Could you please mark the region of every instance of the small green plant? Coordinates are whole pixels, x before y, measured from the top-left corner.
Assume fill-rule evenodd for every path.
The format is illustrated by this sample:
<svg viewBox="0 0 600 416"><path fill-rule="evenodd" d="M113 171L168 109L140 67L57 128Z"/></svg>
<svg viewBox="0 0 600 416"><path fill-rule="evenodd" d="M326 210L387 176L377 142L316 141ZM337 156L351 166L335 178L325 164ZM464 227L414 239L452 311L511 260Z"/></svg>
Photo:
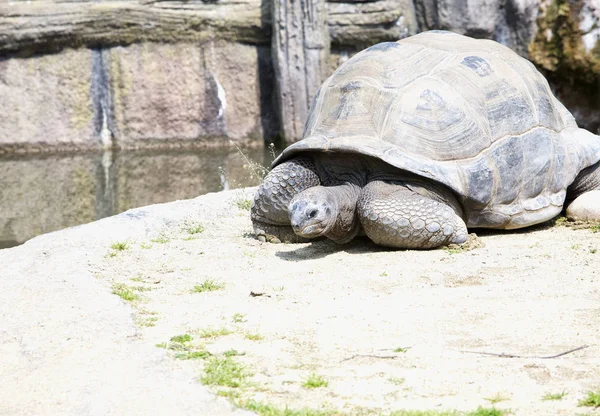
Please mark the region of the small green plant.
<svg viewBox="0 0 600 416"><path fill-rule="evenodd" d="M478 407L476 410L468 413L464 416L502 416L506 414L506 411L500 409L492 408L486 408Z"/></svg>
<svg viewBox="0 0 600 416"><path fill-rule="evenodd" d="M152 248L152 244L151 244L147 242L144 242L140 244L140 247L143 249L148 249Z"/></svg>
<svg viewBox="0 0 600 416"><path fill-rule="evenodd" d="M186 230L188 234L194 235L202 233L205 229L202 225L198 224L194 224L194 225L189 226Z"/></svg>
<svg viewBox="0 0 600 416"><path fill-rule="evenodd" d="M576 250L580 249L581 247L581 245L579 244L573 244L572 246L571 244L571 249Z"/></svg>
<svg viewBox="0 0 600 416"><path fill-rule="evenodd" d="M388 382L389 382L395 385L400 385L404 384L405 380L405 378L394 377L390 377L389 379L388 377Z"/></svg>
<svg viewBox="0 0 600 416"><path fill-rule="evenodd" d="M170 238L168 238L165 234L161 233L155 238L150 240L152 241L152 242L160 244L164 244L170 242Z"/></svg>
<svg viewBox="0 0 600 416"><path fill-rule="evenodd" d="M425 410L424 411L418 410L401 410L399 411L395 411L390 414L390 416L464 416L456 411L447 411Z"/></svg>
<svg viewBox="0 0 600 416"><path fill-rule="evenodd" d="M232 349L224 352L223 353L224 356L227 357L237 356L241 356L245 355L245 351L241 353L234 349Z"/></svg>
<svg viewBox="0 0 600 416"><path fill-rule="evenodd" d="M138 319L138 322L140 326L149 327L153 327L155 326L158 319L157 317L146 317Z"/></svg>
<svg viewBox="0 0 600 416"><path fill-rule="evenodd" d="M404 353L408 352L408 350L412 347L398 347L393 350L393 352L398 353Z"/></svg>
<svg viewBox="0 0 600 416"><path fill-rule="evenodd" d="M234 400L239 398L241 396L240 395L239 391L233 390L219 390L215 393L219 396L227 398L230 400Z"/></svg>
<svg viewBox="0 0 600 416"><path fill-rule="evenodd" d="M154 345L158 348L167 349L167 344L166 342L162 342Z"/></svg>
<svg viewBox="0 0 600 416"><path fill-rule="evenodd" d="M305 380L302 384L303 387L308 388L314 388L327 387L328 385L328 381L327 381L322 377L313 373L312 373L307 380Z"/></svg>
<svg viewBox="0 0 600 416"><path fill-rule="evenodd" d="M112 244L111 244L110 248L113 250L118 251L124 251L128 249L129 247L129 243L127 242L116 242Z"/></svg>
<svg viewBox="0 0 600 416"><path fill-rule="evenodd" d="M232 317L232 321L235 323L241 323L246 322L246 318L245 320L246 314L239 313L235 313Z"/></svg>
<svg viewBox="0 0 600 416"><path fill-rule="evenodd" d="M201 331L200 330L199 337L202 338L215 338L228 335L232 333L232 331L228 330L229 329L222 327L224 328L214 329L205 329Z"/></svg>
<svg viewBox="0 0 600 416"><path fill-rule="evenodd" d="M245 339L247 339L253 341L259 341L264 339L265 338L261 335L257 333L245 333L244 335Z"/></svg>
<svg viewBox="0 0 600 416"><path fill-rule="evenodd" d="M131 281L140 283L144 282L144 280L142 276L142 273L139 273L137 276L130 278Z"/></svg>
<svg viewBox="0 0 600 416"><path fill-rule="evenodd" d="M193 287L191 291L193 293L200 293L220 290L224 288L224 284L216 282L210 279L207 279L200 284Z"/></svg>
<svg viewBox="0 0 600 416"><path fill-rule="evenodd" d="M569 220L565 217L560 217L555 220L555 225L561 226L562 225L566 225L566 224L568 221Z"/></svg>
<svg viewBox="0 0 600 416"><path fill-rule="evenodd" d="M195 351L187 351L180 353L176 354L175 357L177 359L186 360L205 359L213 355L209 352L205 350L197 350Z"/></svg>
<svg viewBox="0 0 600 416"><path fill-rule="evenodd" d="M146 292L154 290L151 288L153 287L143 286L131 286L130 288L133 290L140 292Z"/></svg>
<svg viewBox="0 0 600 416"><path fill-rule="evenodd" d="M600 224L596 224L590 227L590 231L593 233L597 233L600 232Z"/></svg>
<svg viewBox="0 0 600 416"><path fill-rule="evenodd" d="M184 335L179 335L173 336L170 340L171 342L178 343L183 343L187 342L192 341L193 337L191 335L187 334L182 334Z"/></svg>
<svg viewBox="0 0 600 416"><path fill-rule="evenodd" d="M449 254L452 255L462 253L464 250L460 248L449 248L447 247L443 249Z"/></svg>
<svg viewBox="0 0 600 416"><path fill-rule="evenodd" d="M259 402L252 400L244 402L236 402L237 406L246 410L252 411L261 416L337 416L341 413L337 411L321 410L305 408L299 409L281 408Z"/></svg>
<svg viewBox="0 0 600 416"><path fill-rule="evenodd" d="M222 358L214 357L208 360L204 368L205 374L199 379L202 384L214 386L222 386L236 388L241 386L250 375L241 364L237 363L233 358L229 357Z"/></svg>
<svg viewBox="0 0 600 416"><path fill-rule="evenodd" d="M140 299L139 295L135 293L133 288L121 283L116 283L112 285L112 293L120 297L126 301L132 302Z"/></svg>
<svg viewBox="0 0 600 416"><path fill-rule="evenodd" d="M504 396L500 393L497 393L493 396L488 398L484 398L484 400L488 401L492 404L495 404L500 402L509 400L510 399Z"/></svg>
<svg viewBox="0 0 600 416"><path fill-rule="evenodd" d="M384 271L378 275L381 277L387 277L388 275L386 271Z"/></svg>
<svg viewBox="0 0 600 416"><path fill-rule="evenodd" d="M236 205L237 205L239 209L244 210L250 211L250 210L252 206L252 201L248 199L238 199L240 200L236 200Z"/></svg>
<svg viewBox="0 0 600 416"><path fill-rule="evenodd" d="M553 401L561 400L568 394L563 390L561 393L548 393L543 396L542 395L542 400L546 401L555 400Z"/></svg>
<svg viewBox="0 0 600 416"><path fill-rule="evenodd" d="M600 407L600 389L596 389L598 390L587 392L587 396L583 399L578 402L578 406L595 407Z"/></svg>

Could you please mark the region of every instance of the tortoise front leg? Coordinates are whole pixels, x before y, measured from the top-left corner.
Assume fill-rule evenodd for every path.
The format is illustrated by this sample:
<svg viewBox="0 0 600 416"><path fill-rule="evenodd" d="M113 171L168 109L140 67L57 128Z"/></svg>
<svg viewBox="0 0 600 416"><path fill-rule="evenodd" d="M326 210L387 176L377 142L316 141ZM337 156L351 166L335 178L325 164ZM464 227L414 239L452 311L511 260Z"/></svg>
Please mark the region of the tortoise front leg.
<svg viewBox="0 0 600 416"><path fill-rule="evenodd" d="M403 185L379 181L372 181L364 188L358 203L358 213L363 228L368 237L376 243L387 247L426 249L454 243L460 244L467 240L467 229L464 222L450 205L420 194Z"/></svg>
<svg viewBox="0 0 600 416"><path fill-rule="evenodd" d="M567 217L573 220L596 221L600 221L600 161L598 163L581 171L571 186L567 190L567 200L572 201L568 205L566 212Z"/></svg>
<svg viewBox="0 0 600 416"><path fill-rule="evenodd" d="M256 192L251 210L251 217L255 234L259 240L273 242L304 242L309 240L300 237L295 234L290 224L288 206L293 197L297 194L308 188L321 185L314 163L310 158L301 157L284 162L272 169L266 176Z"/></svg>

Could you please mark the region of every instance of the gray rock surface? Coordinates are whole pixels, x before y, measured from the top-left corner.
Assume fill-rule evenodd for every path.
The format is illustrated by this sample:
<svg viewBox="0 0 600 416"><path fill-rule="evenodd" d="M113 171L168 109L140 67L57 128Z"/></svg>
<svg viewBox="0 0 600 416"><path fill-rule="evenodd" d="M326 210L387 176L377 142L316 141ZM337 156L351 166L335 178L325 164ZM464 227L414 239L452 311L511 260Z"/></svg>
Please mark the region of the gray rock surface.
<svg viewBox="0 0 600 416"><path fill-rule="evenodd" d="M229 139L242 142L274 141L282 130L288 141L300 139L303 109L290 109L290 93L306 82L309 96L322 75L340 62L335 52L327 65L327 49L348 55L377 42L394 40L428 29L445 29L475 37L493 39L532 59L546 74L561 101L572 111L581 126L595 132L600 125L598 81L600 62L594 53L599 36L600 3L596 0L569 2L561 0L396 0L312 2L321 5L308 14L293 12L304 24L286 24L286 13L272 14L272 1L179 1L107 0L103 2L42 0L31 2L7 2L0 4L0 52L6 56L0 62L0 95L9 97L6 116L0 119L0 152L81 148L117 144L124 147L218 145ZM269 45L275 27L275 37L292 39L286 46L289 59L280 54L279 62L288 61L293 76L279 97L279 104L273 102L275 85ZM540 37L549 39L540 52L559 64L549 70L539 53L529 56L533 43ZM34 55L56 53L72 46L85 48L52 55ZM309 38L292 31L311 31ZM560 17L550 15L562 6ZM69 74L59 83L60 73Z"/></svg>
<svg viewBox="0 0 600 416"><path fill-rule="evenodd" d="M0 59L0 97L2 97L2 113L0 117L0 153L11 151L35 150L50 146L60 149L81 148L98 148L101 141L94 128L94 109L92 93L92 52L86 49L66 49L60 53L29 58Z"/></svg>
<svg viewBox="0 0 600 416"><path fill-rule="evenodd" d="M250 413L234 409L225 399L214 396L197 382L198 375L181 369L175 370L165 351L140 341L131 314L131 308L110 292L110 288L90 272L92 265L101 262L111 241L155 235L160 230L190 218L207 218L232 209L226 194L210 194L196 200L148 207L86 225L38 237L22 246L0 251L0 314L2 321L0 332L0 415L131 415L166 414L242 415Z"/></svg>

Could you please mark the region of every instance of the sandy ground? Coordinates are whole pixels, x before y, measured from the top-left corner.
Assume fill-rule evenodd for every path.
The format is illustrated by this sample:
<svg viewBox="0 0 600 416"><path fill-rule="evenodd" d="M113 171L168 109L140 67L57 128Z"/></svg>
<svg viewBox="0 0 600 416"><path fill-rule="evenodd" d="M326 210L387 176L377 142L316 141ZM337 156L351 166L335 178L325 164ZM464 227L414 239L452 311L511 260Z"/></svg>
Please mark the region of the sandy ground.
<svg viewBox="0 0 600 416"><path fill-rule="evenodd" d="M294 245L261 244L252 237L248 211L235 206L244 198L238 193L229 198L234 209L200 223L205 231L191 236L184 226L169 235L169 242L131 241L128 248L94 266L98 280L136 287L141 299L130 303L139 324L140 338L151 345L166 343L175 335L190 334L187 349L208 351L217 357L232 348L243 354L234 358L253 374L241 388L212 390L229 391L240 399L254 399L278 407L336 409L344 414L383 414L400 409L473 410L480 406L507 409L518 415L572 415L592 410L576 406L588 391L600 388L600 233L548 224L523 232L481 234L484 247L471 250L394 251L380 248L364 238L342 246L326 241ZM194 369L201 376L206 360L174 360L177 367ZM220 290L196 293L192 288L208 280L223 286ZM314 374L327 381L327 387L309 388L302 385ZM541 400L545 394L567 393L561 400ZM588 345L583 349L555 358L543 358ZM209 337L206 331L221 330L230 334ZM482 352L523 356L512 358L486 355Z"/></svg>
<svg viewBox="0 0 600 416"><path fill-rule="evenodd" d="M248 210L243 206L252 190L211 194L192 200L139 209L89 225L37 238L21 247L0 251L0 263L20 276L50 265L53 257L64 273L55 280L71 282L61 289L61 296L86 313L85 326L80 314L67 319L66 331L93 355L86 365L98 368L82 372L83 363L57 363L48 352L57 346L38 346L40 353L25 364L22 351L31 353L23 339L36 339L41 331L52 330L62 305L44 305L44 330L29 317L41 304L14 300L34 292L33 287L26 293L10 279L3 280L4 310L10 324L1 350L11 366L0 371L0 389L6 414L58 414L47 409L74 414L117 414L125 402L133 410L147 398L133 387L141 379L148 394L165 393L164 378L182 381L186 391L177 400L197 400L194 391L206 391L200 380L209 364L227 356L247 373L240 387L208 386L206 403L220 403L219 409L200 404L179 409L178 414L214 415L232 412L216 394L229 396L233 402L244 403L251 399L274 407L296 409L305 407L352 415L383 414L403 409L472 411L479 407L503 409L514 415L553 415L600 414L599 409L577 406L588 392L600 389L600 233L549 224L520 232L478 233L484 247L467 250L394 251L381 248L363 238L342 246L326 241L292 245L261 243L252 237ZM63 368L76 375L70 408L54 403L59 387L45 391ZM127 364L130 378L106 375L120 359ZM69 257L83 266L84 274L67 273ZM28 403L25 388L37 395L36 404L22 410L18 405ZM221 288L201 293L193 289L209 281ZM305 382L319 376L327 385L309 389ZM127 321L126 331L119 332L107 322ZM99 407L104 396L116 402L105 412ZM102 397L89 391L105 384L108 391ZM564 393L562 400L543 400L543 395ZM156 414L173 414L173 408L156 407ZM190 352L201 352L204 358L183 360ZM121 300L114 292L133 294L134 300ZM185 343L170 340L177 335L190 335ZM588 347L554 358L544 358L584 346ZM110 248L116 243L126 243L126 250ZM501 357L482 353L507 354L519 357ZM6 336L22 341L6 344ZM35 267L37 257L44 257L44 263ZM61 285L48 283L50 292ZM90 385L90 373L99 380Z"/></svg>

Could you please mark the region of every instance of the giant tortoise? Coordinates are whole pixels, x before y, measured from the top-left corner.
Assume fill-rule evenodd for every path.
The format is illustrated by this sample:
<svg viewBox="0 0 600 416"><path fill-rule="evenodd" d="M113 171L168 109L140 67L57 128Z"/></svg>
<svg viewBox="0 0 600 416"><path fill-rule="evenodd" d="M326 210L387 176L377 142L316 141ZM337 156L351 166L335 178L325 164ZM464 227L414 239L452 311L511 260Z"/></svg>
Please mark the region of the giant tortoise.
<svg viewBox="0 0 600 416"><path fill-rule="evenodd" d="M488 40L478 40L445 31L430 31L395 42L380 43L357 54L342 65L325 81L314 97L302 140L288 147L273 163L273 167L256 192L251 213L255 233L260 239L294 242L324 236L339 243L349 242L361 231L379 245L403 248L428 248L466 241L468 227L515 229L543 222L558 215L565 204L577 199L567 214L600 221L600 137L578 127L572 115L553 95L546 80L530 62L498 43Z"/></svg>

